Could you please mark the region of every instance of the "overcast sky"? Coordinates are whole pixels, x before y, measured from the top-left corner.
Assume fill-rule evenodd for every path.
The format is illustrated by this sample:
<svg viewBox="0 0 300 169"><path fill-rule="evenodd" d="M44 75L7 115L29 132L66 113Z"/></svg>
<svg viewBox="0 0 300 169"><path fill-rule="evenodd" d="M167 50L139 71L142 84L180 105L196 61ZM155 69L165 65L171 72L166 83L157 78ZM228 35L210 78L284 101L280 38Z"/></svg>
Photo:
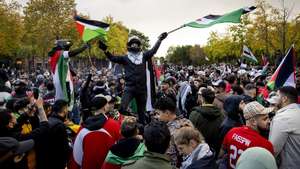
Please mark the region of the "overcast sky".
<svg viewBox="0 0 300 169"><path fill-rule="evenodd" d="M122 21L125 26L131 29L135 29L140 31L150 38L151 45L153 45L160 33L169 31L186 23L202 17L208 14L223 14L242 7L254 5L255 0L75 0L78 12L89 15L93 19L102 19L106 16L110 15L117 21ZM165 55L169 47L175 45L197 44L204 45L211 31L218 31L220 34L225 32L229 24L223 24L219 25L216 25L210 28L203 29L187 28L187 27L177 31L169 35L162 44L158 51L157 55L161 56ZM294 6L292 15L300 14L300 0L285 0L288 7L290 8ZM267 0L272 6L279 7L281 6L281 0ZM19 0L24 2L25 0Z"/></svg>

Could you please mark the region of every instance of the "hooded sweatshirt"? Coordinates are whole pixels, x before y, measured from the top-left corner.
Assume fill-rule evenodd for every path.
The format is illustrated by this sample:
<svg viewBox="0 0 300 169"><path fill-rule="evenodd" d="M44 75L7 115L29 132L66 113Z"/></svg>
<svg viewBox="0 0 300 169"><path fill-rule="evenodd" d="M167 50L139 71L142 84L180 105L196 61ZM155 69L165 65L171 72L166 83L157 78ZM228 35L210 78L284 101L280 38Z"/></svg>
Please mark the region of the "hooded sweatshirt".
<svg viewBox="0 0 300 169"><path fill-rule="evenodd" d="M102 166L102 169L120 169L122 165L129 162L136 161L141 158L144 157L145 146L141 141L136 138L125 138L120 140L110 148L110 150L107 156L106 157L105 161Z"/></svg>
<svg viewBox="0 0 300 169"><path fill-rule="evenodd" d="M227 115L221 125L220 130L220 140L223 140L224 136L226 135L228 131L234 127L237 127L242 126L243 122L242 118L241 116L243 115L241 110L239 109L239 105L243 98L244 97L238 96L231 96L227 98L224 103L224 110L226 111Z"/></svg>
<svg viewBox="0 0 300 169"><path fill-rule="evenodd" d="M71 169L100 169L110 148L116 141L120 139L120 126L117 122L112 119L107 118L104 114L101 114L96 116L90 117L84 122L83 126L80 130L75 140L73 150L73 158L69 167Z"/></svg>
<svg viewBox="0 0 300 169"><path fill-rule="evenodd" d="M224 119L224 117L220 109L215 106L211 104L204 104L203 106L194 108L190 115L189 119L190 119L193 124L203 135L207 144L211 147L216 151L218 152L220 148L221 144L221 141L218 141L219 137L216 133L219 133L219 130L220 126Z"/></svg>

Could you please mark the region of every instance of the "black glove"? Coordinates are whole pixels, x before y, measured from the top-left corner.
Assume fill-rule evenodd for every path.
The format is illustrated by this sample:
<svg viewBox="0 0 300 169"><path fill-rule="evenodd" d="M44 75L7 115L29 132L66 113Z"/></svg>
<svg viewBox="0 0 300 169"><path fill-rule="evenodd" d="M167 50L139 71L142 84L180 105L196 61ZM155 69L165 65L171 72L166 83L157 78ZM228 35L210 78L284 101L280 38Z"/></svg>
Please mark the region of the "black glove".
<svg viewBox="0 0 300 169"><path fill-rule="evenodd" d="M103 50L104 51L108 50L107 49L107 45L102 42L100 39L98 43L99 48Z"/></svg>
<svg viewBox="0 0 300 169"><path fill-rule="evenodd" d="M163 33L159 36L159 40L161 40L161 41L165 39L168 35L168 34L169 33L165 32Z"/></svg>

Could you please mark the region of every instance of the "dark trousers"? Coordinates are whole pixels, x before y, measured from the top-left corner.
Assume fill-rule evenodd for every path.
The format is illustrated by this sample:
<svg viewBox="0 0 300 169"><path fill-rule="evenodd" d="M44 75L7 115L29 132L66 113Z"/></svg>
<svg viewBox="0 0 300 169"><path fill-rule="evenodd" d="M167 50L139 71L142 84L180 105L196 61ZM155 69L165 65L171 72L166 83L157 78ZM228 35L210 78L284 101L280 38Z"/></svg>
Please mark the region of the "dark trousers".
<svg viewBox="0 0 300 169"><path fill-rule="evenodd" d="M127 110L129 104L132 99L135 98L136 100L138 117L138 121L143 124L145 124L145 115L146 99L147 95L146 90L142 90L133 88L127 89L125 88L124 94L122 97L120 111L120 113L125 114L127 114L128 111Z"/></svg>

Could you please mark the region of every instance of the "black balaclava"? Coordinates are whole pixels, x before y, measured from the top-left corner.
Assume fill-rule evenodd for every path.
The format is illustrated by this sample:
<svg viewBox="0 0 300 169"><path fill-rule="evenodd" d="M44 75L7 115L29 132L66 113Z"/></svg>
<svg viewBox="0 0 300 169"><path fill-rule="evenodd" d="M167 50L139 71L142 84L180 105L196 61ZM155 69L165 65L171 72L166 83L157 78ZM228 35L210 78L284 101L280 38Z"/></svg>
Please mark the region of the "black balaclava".
<svg viewBox="0 0 300 169"><path fill-rule="evenodd" d="M137 53L141 51L141 42L139 38L135 36L132 36L134 37L129 38L127 45L127 49L128 51L133 53Z"/></svg>

